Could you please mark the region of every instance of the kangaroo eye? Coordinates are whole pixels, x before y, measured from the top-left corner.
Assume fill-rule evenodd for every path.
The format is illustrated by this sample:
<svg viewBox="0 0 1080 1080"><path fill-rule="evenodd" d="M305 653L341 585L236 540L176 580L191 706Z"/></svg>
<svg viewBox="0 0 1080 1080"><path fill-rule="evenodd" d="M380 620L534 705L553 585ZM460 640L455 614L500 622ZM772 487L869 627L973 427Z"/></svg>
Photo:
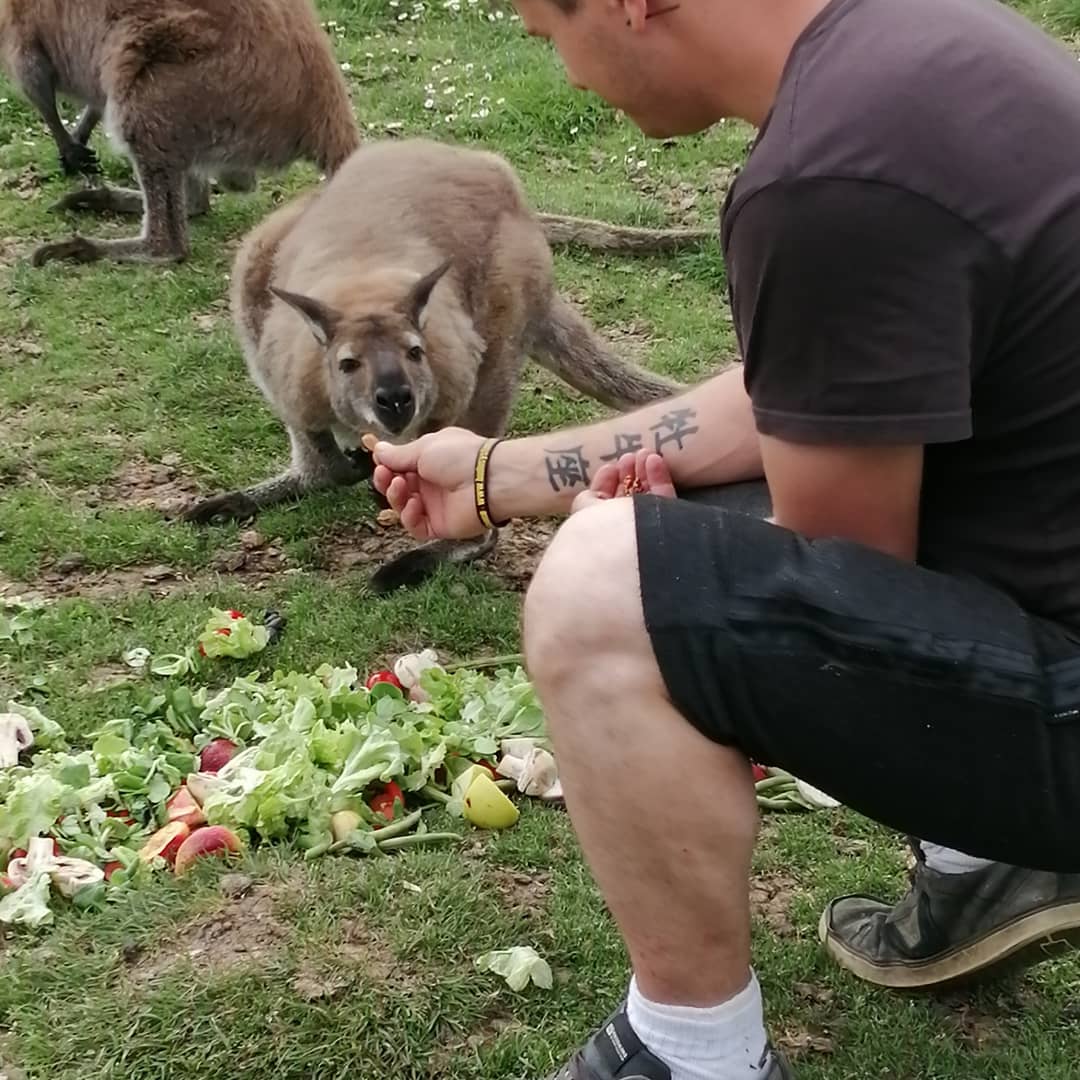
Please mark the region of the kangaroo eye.
<svg viewBox="0 0 1080 1080"><path fill-rule="evenodd" d="M359 361L353 357L341 357L339 361L340 370L347 374L355 372L359 366Z"/></svg>
<svg viewBox="0 0 1080 1080"><path fill-rule="evenodd" d="M424 355L422 347L417 345L410 348L407 354L409 359L418 362L422 360Z"/></svg>

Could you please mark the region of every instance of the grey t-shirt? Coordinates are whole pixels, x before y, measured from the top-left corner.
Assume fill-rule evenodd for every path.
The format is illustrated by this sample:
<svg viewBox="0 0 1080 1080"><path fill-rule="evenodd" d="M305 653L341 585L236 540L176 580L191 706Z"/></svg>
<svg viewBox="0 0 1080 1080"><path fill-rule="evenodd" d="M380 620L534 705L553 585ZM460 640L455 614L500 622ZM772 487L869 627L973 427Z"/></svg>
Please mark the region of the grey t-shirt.
<svg viewBox="0 0 1080 1080"><path fill-rule="evenodd" d="M803 444L926 444L919 559L925 566L982 577L1009 592L1029 610L1080 628L1080 65L1064 47L1005 5L991 0L832 0L800 37L786 67L777 100L725 201L722 230L732 307L759 431Z"/></svg>

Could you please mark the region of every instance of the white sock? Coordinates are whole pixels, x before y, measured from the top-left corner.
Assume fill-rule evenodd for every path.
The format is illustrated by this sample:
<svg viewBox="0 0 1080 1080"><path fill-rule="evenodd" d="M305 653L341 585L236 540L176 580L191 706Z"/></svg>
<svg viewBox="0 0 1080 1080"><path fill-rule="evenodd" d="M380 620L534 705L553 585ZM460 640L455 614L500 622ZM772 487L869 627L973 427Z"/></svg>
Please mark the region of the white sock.
<svg viewBox="0 0 1080 1080"><path fill-rule="evenodd" d="M753 1080L760 1075L757 1069L766 1044L761 991L754 972L750 971L750 980L747 986L734 997L716 1006L702 1008L655 1003L645 998L639 990L636 979L632 977L628 998L628 1018L633 1029L648 1049L670 1067L673 1080Z"/></svg>
<svg viewBox="0 0 1080 1080"><path fill-rule="evenodd" d="M925 858L926 864L930 869L942 874L961 874L983 869L991 865L993 861L969 855L951 848L920 841L920 846Z"/></svg>

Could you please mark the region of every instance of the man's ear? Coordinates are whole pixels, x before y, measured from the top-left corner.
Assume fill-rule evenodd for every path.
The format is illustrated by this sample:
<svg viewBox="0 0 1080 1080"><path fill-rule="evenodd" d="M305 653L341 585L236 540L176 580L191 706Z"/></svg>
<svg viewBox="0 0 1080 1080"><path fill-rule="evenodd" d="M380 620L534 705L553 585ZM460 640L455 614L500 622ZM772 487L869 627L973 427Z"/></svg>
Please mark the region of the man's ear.
<svg viewBox="0 0 1080 1080"><path fill-rule="evenodd" d="M435 286L448 270L452 264L453 259L447 259L444 263L417 281L412 287L402 303L401 308L416 328L422 330L426 321L427 307Z"/></svg>
<svg viewBox="0 0 1080 1080"><path fill-rule="evenodd" d="M289 292L272 285L268 287L272 293L303 316L318 343L325 348L333 337L341 318L338 312L314 298Z"/></svg>

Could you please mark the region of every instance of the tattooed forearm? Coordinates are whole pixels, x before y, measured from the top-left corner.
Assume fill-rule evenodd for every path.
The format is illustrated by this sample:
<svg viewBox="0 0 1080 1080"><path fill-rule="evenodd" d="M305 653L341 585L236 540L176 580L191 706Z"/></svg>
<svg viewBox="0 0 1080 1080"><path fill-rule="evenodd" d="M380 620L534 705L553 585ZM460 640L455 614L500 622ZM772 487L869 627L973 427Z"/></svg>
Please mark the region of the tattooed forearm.
<svg viewBox="0 0 1080 1080"><path fill-rule="evenodd" d="M623 455L627 453L634 453L643 448L644 442L643 436L638 433L615 433L615 446L612 453L601 456L600 460L605 462L616 461Z"/></svg>
<svg viewBox="0 0 1080 1080"><path fill-rule="evenodd" d="M590 481L589 462L583 455L583 445L569 449L545 451L545 461L550 485L555 492L580 486L587 487Z"/></svg>
<svg viewBox="0 0 1080 1080"><path fill-rule="evenodd" d="M624 454L634 453L647 447L661 454L665 448L683 450L688 439L699 432L696 409L684 407L666 411L644 432L614 432L614 447L610 453L598 454L595 446L588 451L590 455L595 454L599 462L611 462L619 460ZM591 480L590 461L586 454L585 443L574 447L543 450L548 482L555 493L571 490L587 488Z"/></svg>
<svg viewBox="0 0 1080 1080"><path fill-rule="evenodd" d="M695 422L697 413L691 408L679 408L664 414L657 423L651 426L649 430L655 433L654 445L656 454L662 453L662 447L673 442L679 450L684 449L684 442L689 436L699 432L699 427Z"/></svg>

